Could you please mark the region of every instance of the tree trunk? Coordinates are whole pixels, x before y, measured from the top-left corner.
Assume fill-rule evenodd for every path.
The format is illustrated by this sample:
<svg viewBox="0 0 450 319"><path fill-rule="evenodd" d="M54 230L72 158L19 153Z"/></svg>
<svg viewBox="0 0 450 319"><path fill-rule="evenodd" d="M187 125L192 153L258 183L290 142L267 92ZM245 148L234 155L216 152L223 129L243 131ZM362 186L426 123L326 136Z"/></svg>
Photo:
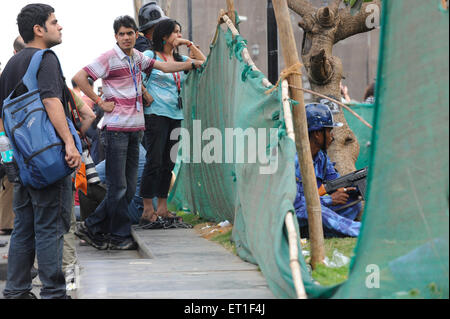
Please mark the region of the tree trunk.
<svg viewBox="0 0 450 319"><path fill-rule="evenodd" d="M357 33L367 32L372 29L366 25L366 20L373 11L366 12L366 6L376 4L380 7L380 1L376 0L370 3L365 3L358 14L351 16L349 8L339 9L341 0L334 0L328 7L315 8L306 0L288 0L289 7L303 18L298 25L305 31L302 46L302 60L311 85L312 90L335 99L341 100L340 84L343 73L342 61L332 54L334 44ZM341 108L337 106L337 112L334 116L335 121L344 123L343 127L333 129L334 141L328 151L329 156L336 164L336 168L341 176L355 170L355 163L359 154L359 144L354 134L348 125Z"/></svg>

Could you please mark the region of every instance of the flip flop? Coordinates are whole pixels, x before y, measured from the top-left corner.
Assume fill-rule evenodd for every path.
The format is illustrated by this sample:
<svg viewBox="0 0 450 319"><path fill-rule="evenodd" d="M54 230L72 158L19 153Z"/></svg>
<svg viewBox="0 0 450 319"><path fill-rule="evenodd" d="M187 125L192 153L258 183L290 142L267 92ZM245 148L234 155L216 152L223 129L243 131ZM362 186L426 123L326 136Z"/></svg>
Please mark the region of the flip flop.
<svg viewBox="0 0 450 319"><path fill-rule="evenodd" d="M168 211L167 216L161 218L164 218L172 220L176 220L176 221L181 223L182 221L183 223L183 218L181 216L177 216L176 213Z"/></svg>

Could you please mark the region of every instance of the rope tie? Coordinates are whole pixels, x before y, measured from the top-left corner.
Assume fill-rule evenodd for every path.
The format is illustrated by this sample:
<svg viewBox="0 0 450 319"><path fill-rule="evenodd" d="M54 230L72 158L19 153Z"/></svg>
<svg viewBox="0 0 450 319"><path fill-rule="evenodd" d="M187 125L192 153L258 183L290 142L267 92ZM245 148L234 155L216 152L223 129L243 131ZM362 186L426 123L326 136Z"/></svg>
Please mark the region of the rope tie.
<svg viewBox="0 0 450 319"><path fill-rule="evenodd" d="M296 74L301 76L303 74L299 71L298 70L303 66L301 62L299 62L295 64L288 68L283 70L280 74L280 76L276 84L270 89L265 92L266 94L270 94L278 88L280 82L281 82L291 75Z"/></svg>

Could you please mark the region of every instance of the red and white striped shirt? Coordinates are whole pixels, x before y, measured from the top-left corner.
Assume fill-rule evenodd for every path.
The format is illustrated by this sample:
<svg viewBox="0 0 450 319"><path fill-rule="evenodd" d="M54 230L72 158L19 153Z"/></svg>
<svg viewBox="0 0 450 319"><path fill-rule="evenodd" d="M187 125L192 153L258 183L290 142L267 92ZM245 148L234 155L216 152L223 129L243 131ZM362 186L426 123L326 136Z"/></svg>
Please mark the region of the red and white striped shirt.
<svg viewBox="0 0 450 319"><path fill-rule="evenodd" d="M108 102L115 102L115 109L109 113L105 112L103 123L110 131L139 131L145 129L144 113L142 99L142 76L140 72L149 73L153 67L155 60L147 57L137 50L133 49L132 57L128 57L116 43L113 49L108 51L100 56L92 63L83 68L94 81L100 78L102 79L102 86L104 94L103 99Z"/></svg>

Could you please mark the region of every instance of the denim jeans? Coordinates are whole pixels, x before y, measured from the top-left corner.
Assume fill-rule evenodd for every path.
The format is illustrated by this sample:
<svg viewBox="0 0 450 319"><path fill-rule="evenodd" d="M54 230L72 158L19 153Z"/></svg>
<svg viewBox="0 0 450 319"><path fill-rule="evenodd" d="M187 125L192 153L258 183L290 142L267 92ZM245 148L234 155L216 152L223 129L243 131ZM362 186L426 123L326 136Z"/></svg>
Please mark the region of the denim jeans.
<svg viewBox="0 0 450 319"><path fill-rule="evenodd" d="M12 233L8 255L7 283L3 293L6 298L14 298L32 290L31 268L37 253L39 277L43 286L39 295L44 299L61 298L66 297L66 286L64 274L62 270L63 238L70 228L71 209L73 201L71 176L67 176L46 188L38 190L18 184L14 184L14 197L13 204L15 215L14 229Z"/></svg>
<svg viewBox="0 0 450 319"><path fill-rule="evenodd" d="M99 239L105 239L105 235L109 234L111 242L118 243L131 238L131 221L127 214L127 208L134 196L136 189L139 159L139 147L142 137L143 132L132 132L104 131L105 135L106 178L106 185L107 189L105 198L97 208L94 213L87 218L85 222L90 231Z"/></svg>

